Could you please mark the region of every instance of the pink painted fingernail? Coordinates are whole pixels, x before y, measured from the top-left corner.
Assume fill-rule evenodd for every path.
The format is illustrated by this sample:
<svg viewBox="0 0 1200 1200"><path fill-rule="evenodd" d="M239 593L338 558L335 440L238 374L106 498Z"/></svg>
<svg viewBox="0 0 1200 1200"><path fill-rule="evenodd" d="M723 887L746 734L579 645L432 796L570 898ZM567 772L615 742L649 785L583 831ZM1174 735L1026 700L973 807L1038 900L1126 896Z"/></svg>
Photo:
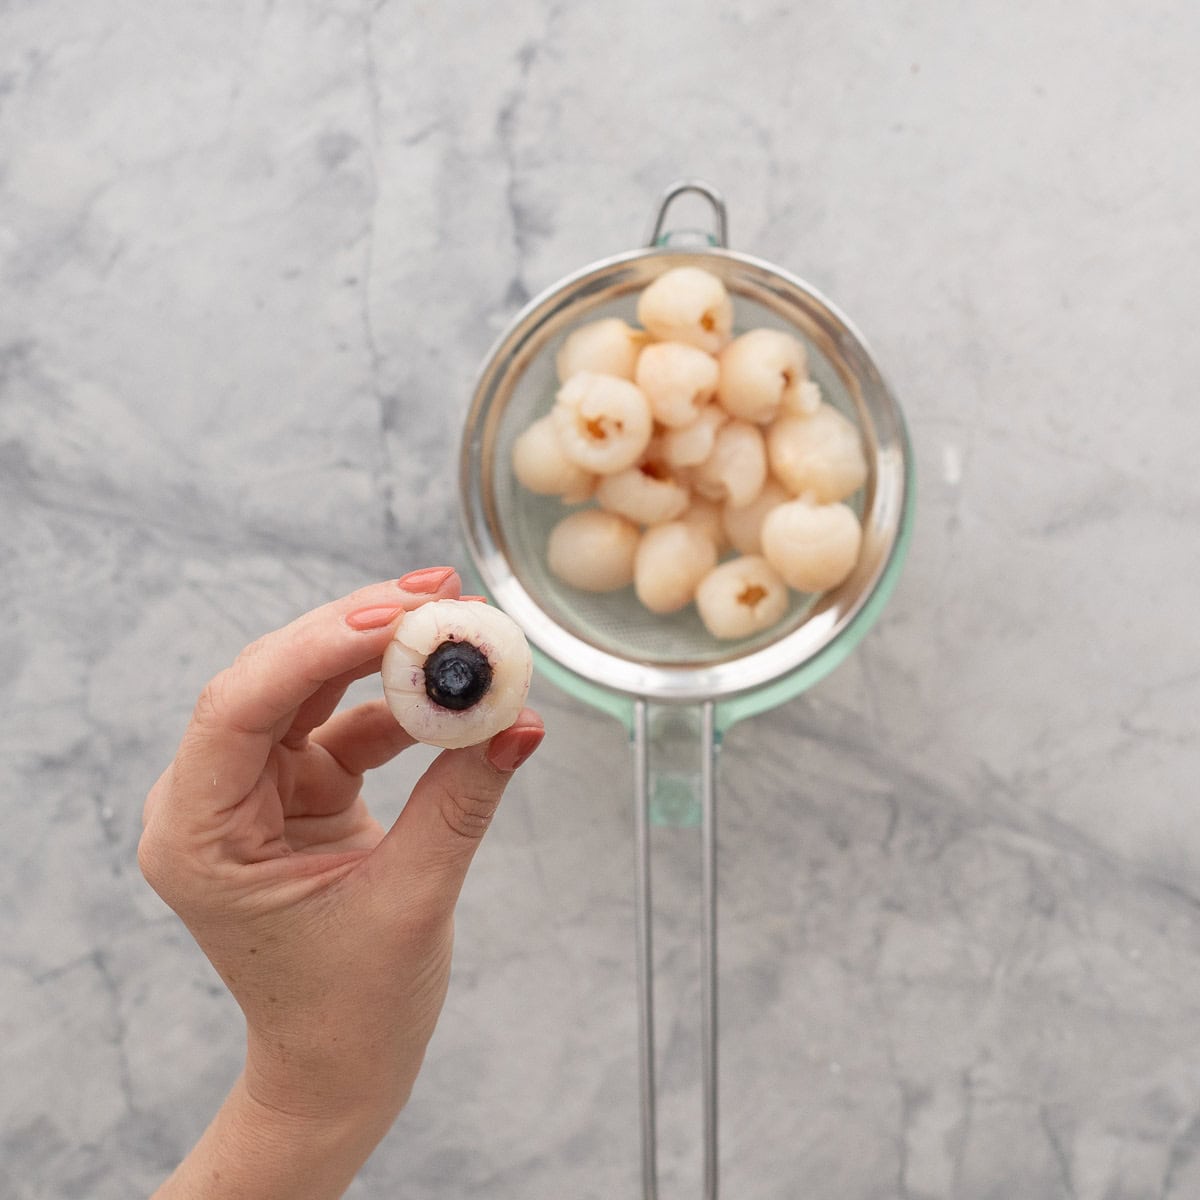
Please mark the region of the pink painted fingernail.
<svg viewBox="0 0 1200 1200"><path fill-rule="evenodd" d="M402 606L390 605L378 605L366 607L352 611L345 618L346 624L355 630L362 631L380 628L389 624L405 611Z"/></svg>
<svg viewBox="0 0 1200 1200"><path fill-rule="evenodd" d="M414 571L400 578L397 582L397 586L403 590L412 593L435 593L455 572L453 567L433 567Z"/></svg>
<svg viewBox="0 0 1200 1200"><path fill-rule="evenodd" d="M496 770L507 773L514 772L540 745L546 733L543 727L519 727L506 730L494 736L487 751L487 759Z"/></svg>

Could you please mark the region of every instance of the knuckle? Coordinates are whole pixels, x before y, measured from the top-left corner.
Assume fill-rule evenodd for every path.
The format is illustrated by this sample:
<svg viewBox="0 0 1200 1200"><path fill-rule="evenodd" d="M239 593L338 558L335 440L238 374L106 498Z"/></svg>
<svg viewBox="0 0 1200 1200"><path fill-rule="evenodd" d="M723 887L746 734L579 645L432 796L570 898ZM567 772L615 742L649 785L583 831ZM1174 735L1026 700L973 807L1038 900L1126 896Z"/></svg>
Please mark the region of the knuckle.
<svg viewBox="0 0 1200 1200"><path fill-rule="evenodd" d="M262 656L268 647L269 637L265 635L247 644L239 653L235 661L235 665L249 663Z"/></svg>
<svg viewBox="0 0 1200 1200"><path fill-rule="evenodd" d="M194 708L193 717L196 723L205 727L219 726L227 707L228 671L223 671L206 683L197 700Z"/></svg>
<svg viewBox="0 0 1200 1200"><path fill-rule="evenodd" d="M139 840L137 850L137 861L143 877L154 891L165 898L164 890L170 875L166 868L164 847L150 826L143 831Z"/></svg>
<svg viewBox="0 0 1200 1200"><path fill-rule="evenodd" d="M151 788L147 795L142 808L142 829L145 830L149 823L152 815L162 804L164 794L167 789L167 780L174 766L173 762Z"/></svg>
<svg viewBox="0 0 1200 1200"><path fill-rule="evenodd" d="M481 788L458 790L446 787L441 790L439 810L445 823L452 833L467 840L478 841L485 835L498 806L500 794Z"/></svg>
<svg viewBox="0 0 1200 1200"><path fill-rule="evenodd" d="M209 680L200 693L193 711L193 723L205 731L232 729L241 732L260 732L247 728L242 717L242 706L238 701L242 690L244 669L239 659Z"/></svg>

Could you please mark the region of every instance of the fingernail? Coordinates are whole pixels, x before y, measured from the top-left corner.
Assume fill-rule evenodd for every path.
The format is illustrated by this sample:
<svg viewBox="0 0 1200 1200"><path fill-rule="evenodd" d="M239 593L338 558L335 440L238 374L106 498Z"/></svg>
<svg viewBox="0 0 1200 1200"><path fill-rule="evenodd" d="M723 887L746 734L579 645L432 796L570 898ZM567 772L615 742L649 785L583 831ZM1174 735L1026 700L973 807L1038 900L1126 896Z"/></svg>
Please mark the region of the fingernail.
<svg viewBox="0 0 1200 1200"><path fill-rule="evenodd" d="M487 597L480 595L460 595L459 600L465 602L476 602L487 603Z"/></svg>
<svg viewBox="0 0 1200 1200"><path fill-rule="evenodd" d="M397 586L403 590L412 593L435 593L455 572L453 567L433 567L414 571L400 578L397 582Z"/></svg>
<svg viewBox="0 0 1200 1200"><path fill-rule="evenodd" d="M362 631L380 628L389 624L405 610L402 606L390 605L367 607L350 612L345 618L346 623L353 629Z"/></svg>
<svg viewBox="0 0 1200 1200"><path fill-rule="evenodd" d="M537 749L544 737L544 728L536 727L519 727L506 730L493 737L487 752L487 759L496 770L507 773L514 772Z"/></svg>

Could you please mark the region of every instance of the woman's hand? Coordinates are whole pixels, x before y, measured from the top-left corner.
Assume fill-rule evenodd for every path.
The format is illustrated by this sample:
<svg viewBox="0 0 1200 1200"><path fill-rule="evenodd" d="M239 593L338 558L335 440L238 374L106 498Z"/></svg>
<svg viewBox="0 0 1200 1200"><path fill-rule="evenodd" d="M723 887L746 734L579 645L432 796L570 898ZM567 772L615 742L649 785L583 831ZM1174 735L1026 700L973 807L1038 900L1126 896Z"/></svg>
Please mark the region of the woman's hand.
<svg viewBox="0 0 1200 1200"><path fill-rule="evenodd" d="M336 1196L343 1190L409 1095L445 996L450 966L453 909L469 864L513 771L538 745L545 730L531 709L486 745L441 753L418 783L396 823L386 833L370 815L359 793L363 775L412 744L380 699L333 716L348 684L376 670L400 614L432 599L458 597L460 581L450 568L436 568L370 587L314 611L251 645L205 687L175 758L148 795L139 859L148 881L183 919L241 1006L247 1021L247 1070L208 1134L159 1195ZM265 1166L277 1146L281 1159L296 1151L296 1135L320 1151L323 1166L304 1166L304 1151L291 1163L291 1184L274 1164L262 1177L237 1175L247 1153ZM214 1172L225 1182L204 1191Z"/></svg>

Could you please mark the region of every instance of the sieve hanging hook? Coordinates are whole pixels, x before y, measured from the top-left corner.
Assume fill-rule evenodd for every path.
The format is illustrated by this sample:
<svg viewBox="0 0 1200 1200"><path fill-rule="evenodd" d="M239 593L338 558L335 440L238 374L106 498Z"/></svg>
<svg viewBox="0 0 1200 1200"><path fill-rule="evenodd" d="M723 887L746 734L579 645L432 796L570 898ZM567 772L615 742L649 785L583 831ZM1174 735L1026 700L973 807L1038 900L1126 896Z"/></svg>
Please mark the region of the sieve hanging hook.
<svg viewBox="0 0 1200 1200"><path fill-rule="evenodd" d="M647 244L651 248L667 245L672 235L663 231L668 211L673 202L680 196L689 193L701 195L713 207L714 233L703 235L709 244L723 248L728 248L728 221L725 201L719 192L706 182L696 179L682 179L671 184L664 192L660 199Z"/></svg>

